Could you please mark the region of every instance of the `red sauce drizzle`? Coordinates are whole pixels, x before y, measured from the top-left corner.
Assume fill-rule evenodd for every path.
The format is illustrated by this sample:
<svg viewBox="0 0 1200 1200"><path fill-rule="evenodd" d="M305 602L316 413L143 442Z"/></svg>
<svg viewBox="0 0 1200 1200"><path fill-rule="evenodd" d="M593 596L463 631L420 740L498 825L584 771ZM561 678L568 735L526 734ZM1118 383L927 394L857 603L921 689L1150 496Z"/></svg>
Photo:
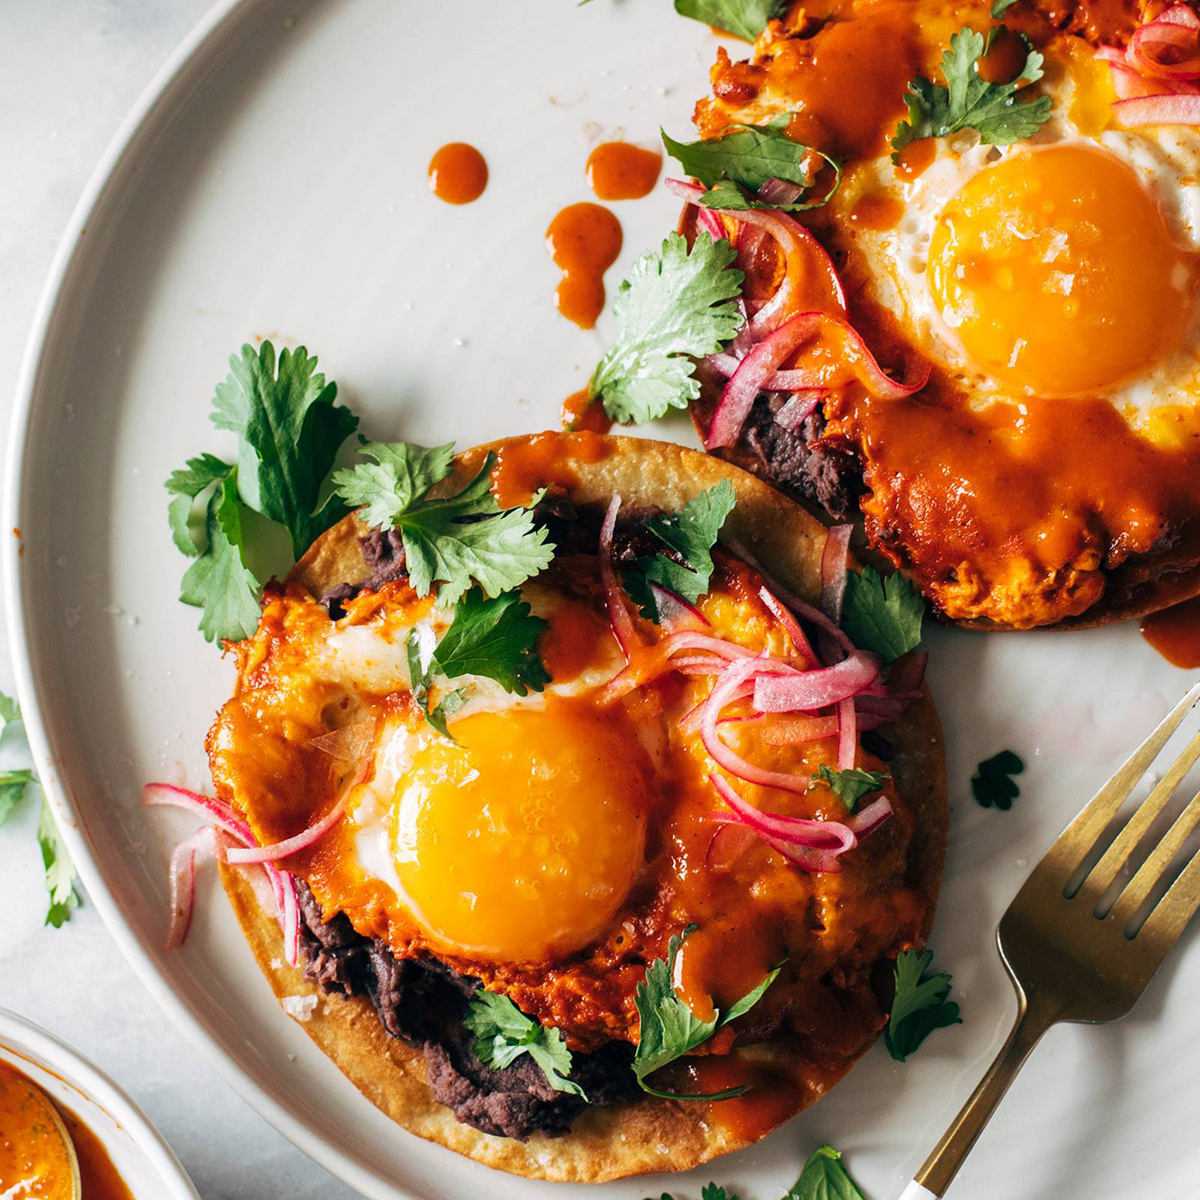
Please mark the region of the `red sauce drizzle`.
<svg viewBox="0 0 1200 1200"><path fill-rule="evenodd" d="M755 1142L793 1115L804 1103L807 1093L804 1081L778 1065L744 1059L735 1054L711 1054L690 1059L686 1071L690 1082L681 1090L702 1093L714 1092L737 1086L748 1086L744 1095L711 1104L710 1119L736 1137Z"/></svg>
<svg viewBox="0 0 1200 1200"><path fill-rule="evenodd" d="M510 508L528 504L532 496L543 486L557 486L568 489L578 483L579 478L574 466L575 461L593 463L601 461L611 453L610 445L604 438L590 431L563 432L550 431L507 444L500 449L491 476L491 489L500 508Z"/></svg>
<svg viewBox="0 0 1200 1200"><path fill-rule="evenodd" d="M593 328L605 302L603 275L619 254L622 243L622 229L616 217L600 205L584 202L565 207L552 221L546 232L547 247L556 265L562 269L563 277L556 291L556 306L563 316L585 329Z"/></svg>
<svg viewBox="0 0 1200 1200"><path fill-rule="evenodd" d="M589 389L585 388L569 395L562 404L561 413L562 426L566 432L588 431L600 434L608 434L614 421L607 415L601 402L592 400Z"/></svg>
<svg viewBox="0 0 1200 1200"><path fill-rule="evenodd" d="M443 146L433 155L428 170L430 188L438 198L450 204L461 205L477 200L485 189L488 181L488 170L486 162L481 153L474 147L466 143L454 142Z"/></svg>
<svg viewBox="0 0 1200 1200"><path fill-rule="evenodd" d="M1200 668L1200 597L1196 597L1143 618L1140 626L1143 637L1169 662L1175 666L1186 669Z"/></svg>
<svg viewBox="0 0 1200 1200"><path fill-rule="evenodd" d="M662 164L662 155L626 142L603 142L590 153L586 166L588 180L597 198L608 201L643 198L652 190L658 178Z"/></svg>

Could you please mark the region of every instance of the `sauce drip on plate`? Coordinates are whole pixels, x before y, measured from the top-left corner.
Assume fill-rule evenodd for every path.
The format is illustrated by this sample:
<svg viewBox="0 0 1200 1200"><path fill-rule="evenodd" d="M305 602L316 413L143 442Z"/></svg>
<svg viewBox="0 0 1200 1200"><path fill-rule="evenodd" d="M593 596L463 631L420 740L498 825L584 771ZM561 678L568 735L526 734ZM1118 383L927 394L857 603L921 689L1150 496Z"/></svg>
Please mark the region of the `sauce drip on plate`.
<svg viewBox="0 0 1200 1200"><path fill-rule="evenodd" d="M570 459L579 459L585 462L599 462L611 452L604 440L590 430L563 433L551 431L536 435L526 440L507 444L500 449L491 475L491 490L501 509L527 505L536 491L543 486L558 486L569 488L579 481Z"/></svg>
<svg viewBox="0 0 1200 1200"><path fill-rule="evenodd" d="M552 221L546 232L547 247L556 265L562 269L563 277L556 290L556 306L563 316L585 329L593 328L605 302L603 275L619 254L622 243L622 229L617 219L607 208L588 202L567 206Z"/></svg>
<svg viewBox="0 0 1200 1200"><path fill-rule="evenodd" d="M488 168L483 155L474 147L466 143L454 142L443 146L433 155L428 170L430 188L438 198L450 204L461 205L477 200L485 189L488 181Z"/></svg>
<svg viewBox="0 0 1200 1200"><path fill-rule="evenodd" d="M602 434L608 433L614 423L604 410L602 402L592 400L589 389L585 387L567 397L562 404L561 417L563 428L567 431L586 431Z"/></svg>
<svg viewBox="0 0 1200 1200"><path fill-rule="evenodd" d="M1145 617L1141 623L1141 631L1146 641L1173 665L1186 669L1200 668L1200 597L1196 597Z"/></svg>
<svg viewBox="0 0 1200 1200"><path fill-rule="evenodd" d="M662 159L660 154L629 143L617 141L599 144L590 154L586 166L589 182L597 198L604 200L638 199L646 196L653 188L661 171Z"/></svg>

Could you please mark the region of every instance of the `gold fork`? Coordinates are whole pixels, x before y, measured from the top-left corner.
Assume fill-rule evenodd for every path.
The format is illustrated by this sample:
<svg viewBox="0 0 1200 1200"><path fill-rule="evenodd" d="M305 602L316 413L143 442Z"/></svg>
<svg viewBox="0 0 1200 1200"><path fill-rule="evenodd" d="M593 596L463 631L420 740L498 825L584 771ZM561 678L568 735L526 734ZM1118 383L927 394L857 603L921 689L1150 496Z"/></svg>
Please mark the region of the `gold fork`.
<svg viewBox="0 0 1200 1200"><path fill-rule="evenodd" d="M1105 1023L1127 1015L1200 905L1200 852L1193 855L1138 928L1131 926L1194 829L1200 824L1200 793L1191 799L1106 910L1098 908L1134 852L1200 756L1200 732L1189 743L1081 880L1077 878L1136 785L1200 697L1200 684L1193 687L1063 832L1033 872L1002 917L997 932L998 950L1015 988L1019 1009L1014 1027L988 1071L899 1200L928 1200L945 1192L1024 1062L1047 1029L1059 1022Z"/></svg>

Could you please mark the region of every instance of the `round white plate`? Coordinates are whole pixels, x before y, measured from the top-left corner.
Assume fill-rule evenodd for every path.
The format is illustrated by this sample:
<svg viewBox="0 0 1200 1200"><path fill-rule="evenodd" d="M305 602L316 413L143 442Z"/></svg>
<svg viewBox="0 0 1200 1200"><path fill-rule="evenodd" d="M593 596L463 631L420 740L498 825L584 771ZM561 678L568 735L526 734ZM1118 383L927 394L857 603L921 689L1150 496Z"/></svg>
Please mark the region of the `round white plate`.
<svg viewBox="0 0 1200 1200"><path fill-rule="evenodd" d="M13 1013L0 1008L0 1061L20 1071L45 1091L57 1104L72 1111L99 1141L135 1200L200 1200L179 1162L152 1124L122 1089L91 1063L54 1036Z"/></svg>
<svg viewBox="0 0 1200 1200"><path fill-rule="evenodd" d="M204 731L231 686L232 668L195 632L196 612L176 602L183 562L167 535L164 478L189 455L232 448L209 424L210 396L231 351L258 334L313 349L373 438L471 442L555 425L560 400L584 383L604 341L561 320L551 305L557 274L542 246L546 223L563 204L589 198L583 163L594 139L619 136L653 145L660 125L685 132L717 45L706 28L676 16L666 0L434 4L377 0L249 0L220 7L175 58L107 156L66 240L33 336L15 419L6 543L12 637L31 744L90 895L147 985L246 1097L306 1151L371 1197L523 1199L546 1194L546 1186L496 1175L400 1131L364 1101L271 997L209 876L184 950L164 954L167 849L189 821L138 807L140 785L163 778L205 786ZM632 1181L599 1190L628 1200L667 1189L689 1198L711 1177L751 1200L775 1200L794 1179L803 1156L826 1139L844 1150L855 1174L875 1200L888 1200L920 1163L1002 1039L1015 1007L992 942L998 914L1063 824L1188 682L1125 627L1089 633L982 636L932 630L932 678L949 736L954 825L942 907L932 940L939 966L952 971L966 1024L937 1034L904 1066L877 1048L828 1099L754 1149L683 1178ZM1191 933L1130 1019L1103 1029L1055 1029L1036 1053L968 1164L954 1194L979 1200L1184 1197L1200 1173L1192 1116L1200 1054L1193 1035L1200 966ZM479 203L454 209L429 196L424 169L435 147L459 138L479 145L491 165L491 184ZM976 807L967 784L975 762L1008 747L1027 759L1021 797L1007 814ZM614 205L627 234L610 292L636 255L672 228L678 205L660 188L648 199ZM655 432L689 438L678 420Z"/></svg>

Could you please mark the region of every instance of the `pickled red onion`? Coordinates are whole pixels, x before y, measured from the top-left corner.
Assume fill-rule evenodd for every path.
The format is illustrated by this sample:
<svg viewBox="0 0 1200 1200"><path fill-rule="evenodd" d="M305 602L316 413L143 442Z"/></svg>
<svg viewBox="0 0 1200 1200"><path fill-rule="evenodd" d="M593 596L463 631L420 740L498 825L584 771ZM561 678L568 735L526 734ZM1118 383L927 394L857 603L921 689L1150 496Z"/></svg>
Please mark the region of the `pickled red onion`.
<svg viewBox="0 0 1200 1200"><path fill-rule="evenodd" d="M1200 77L1200 24L1195 24L1195 14L1180 4L1157 19L1141 26L1132 37L1126 51L1126 59L1130 66L1145 75L1168 80L1188 80ZM1188 20L1170 18L1170 13L1187 14ZM1162 57L1164 51L1179 56L1175 59Z"/></svg>
<svg viewBox="0 0 1200 1200"><path fill-rule="evenodd" d="M820 663L809 641L795 617L765 584L759 590L759 597L783 627L797 652L803 656L812 667L818 667Z"/></svg>
<svg viewBox="0 0 1200 1200"><path fill-rule="evenodd" d="M264 846L258 845L230 848L226 853L226 861L233 864L259 864L277 861L305 849L315 843L339 822L345 811L347 798L344 794L327 814L299 834L274 844Z"/></svg>
<svg viewBox="0 0 1200 1200"><path fill-rule="evenodd" d="M820 604L821 610L835 626L840 623L842 603L845 587L849 542L852 530L851 525L837 525L829 529L823 550L821 564L821 574L822 590Z"/></svg>
<svg viewBox="0 0 1200 1200"><path fill-rule="evenodd" d="M204 825L175 846L169 861L169 892L170 920L164 948L174 949L180 946L186 938L194 905L196 866L196 855L213 855L217 854L216 833L214 825Z"/></svg>
<svg viewBox="0 0 1200 1200"><path fill-rule="evenodd" d="M1162 124L1200 125L1200 94L1164 94L1114 101L1113 108L1122 124L1127 127Z"/></svg>
<svg viewBox="0 0 1200 1200"><path fill-rule="evenodd" d="M805 671L792 670L758 674L754 681L754 709L764 712L809 712L845 701L850 701L878 678L881 667L880 657L869 652L857 650L832 666Z"/></svg>
<svg viewBox="0 0 1200 1200"><path fill-rule="evenodd" d="M614 635L628 663L634 646L642 644L625 603L624 595L617 581L612 562L612 541L615 529L616 517L621 505L620 494L613 494L599 536L599 567L610 620Z"/></svg>

